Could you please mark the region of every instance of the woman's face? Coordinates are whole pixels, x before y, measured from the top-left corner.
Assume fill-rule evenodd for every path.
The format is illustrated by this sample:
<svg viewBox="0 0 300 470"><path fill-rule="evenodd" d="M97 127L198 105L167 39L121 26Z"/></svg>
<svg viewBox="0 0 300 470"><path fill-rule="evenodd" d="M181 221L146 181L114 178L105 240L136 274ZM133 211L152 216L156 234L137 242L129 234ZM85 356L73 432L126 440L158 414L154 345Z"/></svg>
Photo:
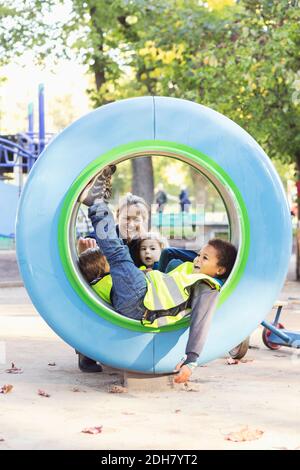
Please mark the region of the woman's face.
<svg viewBox="0 0 300 470"><path fill-rule="evenodd" d="M148 216L146 208L139 204L126 206L120 210L118 220L120 234L121 238L126 239L130 241L135 238L139 238L147 232L148 226Z"/></svg>

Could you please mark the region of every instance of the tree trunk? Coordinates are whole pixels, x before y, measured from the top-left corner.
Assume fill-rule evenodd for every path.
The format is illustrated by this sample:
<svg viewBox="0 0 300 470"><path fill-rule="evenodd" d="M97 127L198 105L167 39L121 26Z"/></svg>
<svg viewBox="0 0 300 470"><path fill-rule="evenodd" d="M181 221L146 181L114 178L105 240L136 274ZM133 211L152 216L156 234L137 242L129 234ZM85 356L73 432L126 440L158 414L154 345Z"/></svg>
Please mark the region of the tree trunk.
<svg viewBox="0 0 300 470"><path fill-rule="evenodd" d="M95 51L93 68L95 77L96 88L98 92L101 87L105 82L105 59L103 55L103 46L104 44L103 31L97 23L97 6L90 6L90 12L91 22L94 30L97 34L98 40L97 51Z"/></svg>
<svg viewBox="0 0 300 470"><path fill-rule="evenodd" d="M204 176L199 172L195 172L194 168L190 168L194 188L195 200L195 204L197 205L201 205L205 206L206 202L206 181Z"/></svg>
<svg viewBox="0 0 300 470"><path fill-rule="evenodd" d="M132 193L141 197L144 198L149 205L153 204L154 194L154 177L153 172L152 157L140 157L138 158L131 159L132 171Z"/></svg>

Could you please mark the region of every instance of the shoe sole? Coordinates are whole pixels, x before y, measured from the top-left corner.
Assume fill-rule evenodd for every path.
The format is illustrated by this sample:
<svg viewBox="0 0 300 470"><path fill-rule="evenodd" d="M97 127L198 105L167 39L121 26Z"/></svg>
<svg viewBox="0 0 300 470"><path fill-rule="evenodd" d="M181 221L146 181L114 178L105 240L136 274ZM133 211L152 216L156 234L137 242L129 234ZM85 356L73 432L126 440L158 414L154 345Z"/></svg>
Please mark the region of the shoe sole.
<svg viewBox="0 0 300 470"><path fill-rule="evenodd" d="M104 185L107 179L112 177L116 170L116 165L111 165L108 167L106 167L97 174L83 191L79 197L78 202L82 203L88 206L92 205L94 200L97 198L97 192L93 192L94 187L97 180L103 176L103 182L99 182L100 187ZM108 190L106 186L103 192L103 195L99 196L99 199L106 201L110 198L111 194L111 188L108 194L106 194ZM106 176L105 173L109 169L110 171Z"/></svg>

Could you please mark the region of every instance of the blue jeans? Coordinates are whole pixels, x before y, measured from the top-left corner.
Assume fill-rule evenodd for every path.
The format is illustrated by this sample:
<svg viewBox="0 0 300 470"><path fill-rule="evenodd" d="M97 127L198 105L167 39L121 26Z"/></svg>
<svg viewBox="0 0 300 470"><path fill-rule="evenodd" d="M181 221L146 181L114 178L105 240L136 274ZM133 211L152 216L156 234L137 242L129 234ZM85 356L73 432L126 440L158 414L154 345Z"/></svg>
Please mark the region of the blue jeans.
<svg viewBox="0 0 300 470"><path fill-rule="evenodd" d="M147 289L145 274L135 266L129 252L128 246L117 236L114 219L112 214L106 203L102 202L100 204L96 204L89 208L88 214L94 229L97 243L102 253L105 255L110 266L110 272L113 282L111 297L113 307L124 316L138 320L142 319L145 309L143 302Z"/></svg>
<svg viewBox="0 0 300 470"><path fill-rule="evenodd" d="M166 248L162 251L159 262L158 270L165 273L169 272L180 264L187 261L192 261L197 257L197 252L190 250L174 248Z"/></svg>

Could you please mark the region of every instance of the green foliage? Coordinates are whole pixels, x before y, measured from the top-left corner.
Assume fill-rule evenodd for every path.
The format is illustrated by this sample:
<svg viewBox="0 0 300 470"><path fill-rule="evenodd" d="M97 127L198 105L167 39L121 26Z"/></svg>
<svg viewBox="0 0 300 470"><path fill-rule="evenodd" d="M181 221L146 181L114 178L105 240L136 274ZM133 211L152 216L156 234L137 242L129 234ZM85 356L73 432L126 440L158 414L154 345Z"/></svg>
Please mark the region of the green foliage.
<svg viewBox="0 0 300 470"><path fill-rule="evenodd" d="M2 59L6 61L28 49L34 50L41 61L50 54L56 57L67 57L87 65L95 78L95 86L89 91L96 106L117 99L148 94L173 96L193 100L216 109L244 127L259 142L269 155L287 162L295 161L300 171L300 33L300 3L292 0L241 0L237 2L230 0L202 2L198 0L73 0L67 2L60 0L6 0L0 10L0 51ZM57 14L57 21L52 20L59 7L66 9L65 19Z"/></svg>
<svg viewBox="0 0 300 470"><path fill-rule="evenodd" d="M12 60L17 56L21 56L26 50L35 50L37 61L42 61L49 55L56 51L56 46L61 30L61 23L50 19L50 13L56 6L57 0L4 0L0 8L0 65L8 62Z"/></svg>

